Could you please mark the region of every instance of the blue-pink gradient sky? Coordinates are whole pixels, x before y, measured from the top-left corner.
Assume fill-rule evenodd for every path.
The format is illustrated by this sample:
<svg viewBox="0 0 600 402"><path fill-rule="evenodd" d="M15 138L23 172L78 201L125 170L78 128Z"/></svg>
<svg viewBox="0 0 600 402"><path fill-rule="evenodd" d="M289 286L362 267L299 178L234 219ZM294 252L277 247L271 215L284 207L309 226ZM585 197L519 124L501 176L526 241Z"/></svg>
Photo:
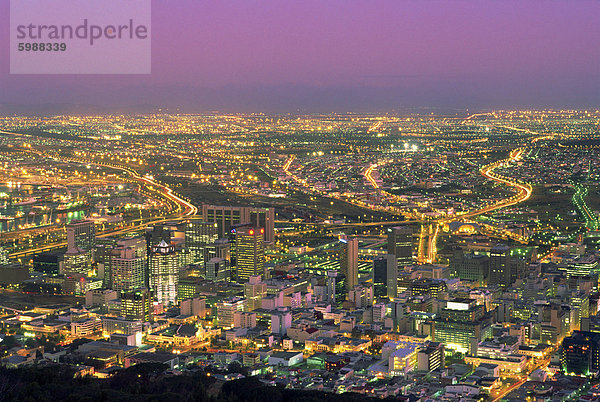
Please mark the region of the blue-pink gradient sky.
<svg viewBox="0 0 600 402"><path fill-rule="evenodd" d="M140 104L148 104L191 111L217 110L278 112L385 111L414 107L432 107L484 109L488 108L565 107L586 108L600 106L600 1L590 0L491 1L443 0L333 0L271 1L233 0L153 0L152 5L152 74L136 76L95 75L29 76L9 74L9 0L0 1L0 103L31 104L71 103L117 107Z"/></svg>

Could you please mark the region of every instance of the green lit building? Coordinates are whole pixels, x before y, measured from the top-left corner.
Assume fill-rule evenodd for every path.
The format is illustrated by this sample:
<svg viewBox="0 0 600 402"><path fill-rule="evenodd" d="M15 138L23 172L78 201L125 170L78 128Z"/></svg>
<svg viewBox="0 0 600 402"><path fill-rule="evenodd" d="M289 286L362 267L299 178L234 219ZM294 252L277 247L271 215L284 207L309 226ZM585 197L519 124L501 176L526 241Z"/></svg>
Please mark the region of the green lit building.
<svg viewBox="0 0 600 402"><path fill-rule="evenodd" d="M446 306L434 320L435 326L435 341L443 343L447 349L466 354L471 353L473 344L491 336L492 332L491 323L492 325L491 315L486 313L484 305L477 305L474 299L461 298L448 301Z"/></svg>

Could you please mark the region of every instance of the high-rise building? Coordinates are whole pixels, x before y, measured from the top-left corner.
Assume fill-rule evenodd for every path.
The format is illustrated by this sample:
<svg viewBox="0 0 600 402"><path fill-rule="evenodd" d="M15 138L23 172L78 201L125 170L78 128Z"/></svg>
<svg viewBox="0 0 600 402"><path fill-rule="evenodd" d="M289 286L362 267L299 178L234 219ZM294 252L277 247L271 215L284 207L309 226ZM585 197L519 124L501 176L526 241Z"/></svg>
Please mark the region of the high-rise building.
<svg viewBox="0 0 600 402"><path fill-rule="evenodd" d="M87 276L91 268L91 262L89 253L77 247L69 247L66 253L64 254L62 264L62 272L66 275L78 275Z"/></svg>
<svg viewBox="0 0 600 402"><path fill-rule="evenodd" d="M561 350L561 363L563 370L567 373L573 373L577 375L589 375L600 371L600 333L579 331L574 331L572 335L563 339Z"/></svg>
<svg viewBox="0 0 600 402"><path fill-rule="evenodd" d="M373 305L374 298L373 297L373 285L365 283L361 283L361 284L354 287L348 291L348 301L356 308L365 308Z"/></svg>
<svg viewBox="0 0 600 402"><path fill-rule="evenodd" d="M327 299L330 303L335 304L336 302L336 280L338 273L335 271L327 271Z"/></svg>
<svg viewBox="0 0 600 402"><path fill-rule="evenodd" d="M260 275L255 276L251 276L248 282L244 284L244 296L247 301L247 310L252 311L256 309L261 308L262 302L263 297L267 295L267 284L261 281Z"/></svg>
<svg viewBox="0 0 600 402"><path fill-rule="evenodd" d="M456 250L450 262L450 266L453 277L459 278L460 280L465 281L473 282L481 286L482 285L487 282L489 270L489 264L490 258L483 254L466 253L462 250Z"/></svg>
<svg viewBox="0 0 600 402"><path fill-rule="evenodd" d="M205 267L206 267L205 272L206 272L205 279L215 281L230 281L230 271L229 262L224 259L215 257L206 262Z"/></svg>
<svg viewBox="0 0 600 402"><path fill-rule="evenodd" d="M472 299L457 298L447 302L447 306L441 310L439 316L435 318L435 341L445 344L445 347L462 353L469 353L473 351L473 345L490 336L491 336L491 315L487 314L483 305L477 305L476 300Z"/></svg>
<svg viewBox="0 0 600 402"><path fill-rule="evenodd" d="M272 243L274 240L274 227L275 213L273 208L251 208L249 212L250 216L250 221L255 227L259 227L264 228L264 241L267 243Z"/></svg>
<svg viewBox="0 0 600 402"><path fill-rule="evenodd" d="M103 279L103 287L110 289L112 289L111 275L110 264L110 260L113 255L118 255L115 251L117 244L117 239L113 238L97 238L94 253L94 258L97 265L98 272L98 276Z"/></svg>
<svg viewBox="0 0 600 402"><path fill-rule="evenodd" d="M243 224L251 224L255 227L260 227L264 228L264 241L271 244L274 240L274 227L275 213L273 208L263 208L236 206L226 206L202 205L202 212L203 220L208 222L217 223L219 238L224 238L236 225Z"/></svg>
<svg viewBox="0 0 600 402"><path fill-rule="evenodd" d="M497 245L490 250L490 256L489 271L488 284L495 285L510 286L511 282L511 268L510 247L503 245Z"/></svg>
<svg viewBox="0 0 600 402"><path fill-rule="evenodd" d="M150 291L146 288L140 288L131 291L123 292L121 295L121 316L122 316L128 319L138 319L147 322L151 320L152 316L152 296Z"/></svg>
<svg viewBox="0 0 600 402"><path fill-rule="evenodd" d="M413 236L412 229L408 226L395 226L387 229L388 235L387 239L388 243L388 253L396 256L398 262L398 266L405 266L413 264Z"/></svg>
<svg viewBox="0 0 600 402"><path fill-rule="evenodd" d="M180 313L184 315L191 315L198 316L204 318L207 312L206 305L206 298L194 297L192 298L188 298L181 301L180 306Z"/></svg>
<svg viewBox="0 0 600 402"><path fill-rule="evenodd" d="M151 255L153 247L163 241L168 244L174 245L180 259L180 263L184 265L191 262L185 261L190 259L190 255L184 252L185 250L185 232L184 230L185 222L166 222L168 223L158 224L148 228L144 234L146 242L147 256Z"/></svg>
<svg viewBox="0 0 600 402"><path fill-rule="evenodd" d="M190 255L191 262L195 264L200 264L205 263L204 256L204 250L207 245L215 242L218 238L218 229L216 223L206 222L200 219L189 219L184 223L185 245L186 250Z"/></svg>
<svg viewBox="0 0 600 402"><path fill-rule="evenodd" d="M77 248L87 253L92 261L95 245L96 235L94 222L90 220L74 220L66 225L67 237L67 249L73 249Z"/></svg>
<svg viewBox="0 0 600 402"><path fill-rule="evenodd" d="M163 239L161 242L152 248L150 256L150 278L149 276L150 289L153 293L157 301L164 304L174 304L177 300L177 287L179 280L179 275L180 267L177 253L173 244L167 244Z"/></svg>
<svg viewBox="0 0 600 402"><path fill-rule="evenodd" d="M345 277L345 283L346 291L348 291L358 284L358 239L343 237L339 239L341 243L340 260L340 271Z"/></svg>
<svg viewBox="0 0 600 402"><path fill-rule="evenodd" d="M133 247L119 246L114 250L119 254L111 256L110 263L110 270L112 289L119 292L124 291L130 291L136 289L141 288L146 286L146 259L145 252L140 256Z"/></svg>
<svg viewBox="0 0 600 402"><path fill-rule="evenodd" d="M388 254L383 256L375 258L373 261L373 274L374 292L376 297L386 296L390 299L397 297L398 281L398 265L396 257L392 254Z"/></svg>
<svg viewBox="0 0 600 402"><path fill-rule="evenodd" d="M235 242L236 244L236 279L239 283L247 281L252 276L265 274L264 235L264 228L252 227L241 227L236 230Z"/></svg>
<svg viewBox="0 0 600 402"><path fill-rule="evenodd" d="M225 239L220 239L205 246L204 249L204 262L211 260L213 258L219 258L231 262L231 244L229 240ZM235 238L232 239L235 240Z"/></svg>
<svg viewBox="0 0 600 402"><path fill-rule="evenodd" d="M256 327L257 314L253 312L237 311L234 313L233 326L236 328L252 328Z"/></svg>

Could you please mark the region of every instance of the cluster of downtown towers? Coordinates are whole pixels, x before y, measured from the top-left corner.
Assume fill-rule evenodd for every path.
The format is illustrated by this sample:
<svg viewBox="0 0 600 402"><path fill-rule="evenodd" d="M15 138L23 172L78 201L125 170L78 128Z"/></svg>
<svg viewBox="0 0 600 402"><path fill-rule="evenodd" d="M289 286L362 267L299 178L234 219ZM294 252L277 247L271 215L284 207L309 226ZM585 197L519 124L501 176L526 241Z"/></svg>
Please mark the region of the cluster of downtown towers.
<svg viewBox="0 0 600 402"><path fill-rule="evenodd" d="M143 235L120 238L102 238L96 236L93 220L73 221L67 225L67 250L62 260L60 271L65 274L64 291L68 293L81 294L97 288L111 289L121 294L124 299L133 298L145 300L151 299L165 306L177 304L179 282L183 267L196 266L199 274L209 280L233 280L239 282L247 282L251 276L265 275L265 243L274 242L274 210L270 208L236 207L221 207L204 205L202 216L179 222L165 223L149 227ZM93 267L97 268L96 279L90 278Z"/></svg>

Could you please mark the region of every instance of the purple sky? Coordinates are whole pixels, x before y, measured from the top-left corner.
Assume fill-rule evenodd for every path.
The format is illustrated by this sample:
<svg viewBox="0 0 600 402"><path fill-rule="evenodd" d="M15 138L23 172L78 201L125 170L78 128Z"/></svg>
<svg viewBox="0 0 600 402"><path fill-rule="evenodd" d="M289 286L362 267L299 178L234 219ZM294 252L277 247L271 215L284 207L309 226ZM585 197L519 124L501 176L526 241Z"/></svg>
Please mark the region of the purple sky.
<svg viewBox="0 0 600 402"><path fill-rule="evenodd" d="M30 76L8 75L9 0L0 1L0 103L32 104L69 103L116 106L150 104L192 111L210 110L283 112L304 111L385 111L420 106L468 108L521 107L597 107L600 103L600 2L593 0L488 1L446 0L388 0L217 1L188 0L152 1L152 74L145 76L104 76L96 75Z"/></svg>

